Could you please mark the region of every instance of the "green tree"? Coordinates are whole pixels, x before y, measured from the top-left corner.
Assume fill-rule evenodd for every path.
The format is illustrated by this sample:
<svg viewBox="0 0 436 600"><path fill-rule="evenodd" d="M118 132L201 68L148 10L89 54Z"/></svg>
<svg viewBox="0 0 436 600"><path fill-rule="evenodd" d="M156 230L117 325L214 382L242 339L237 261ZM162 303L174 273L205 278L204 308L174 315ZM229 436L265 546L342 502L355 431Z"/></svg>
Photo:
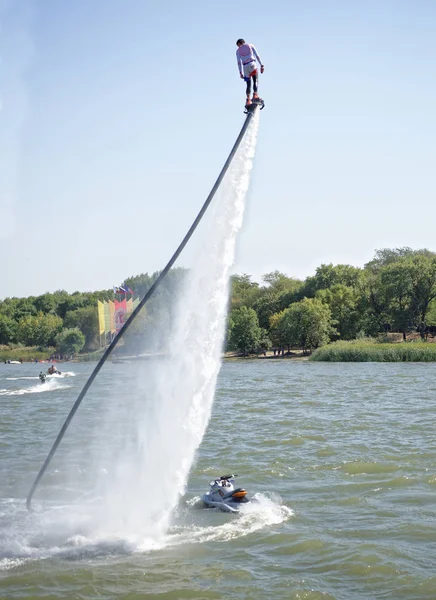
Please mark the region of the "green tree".
<svg viewBox="0 0 436 600"><path fill-rule="evenodd" d="M433 301L436 297L436 254L426 250L412 251L409 247L392 251L386 249L378 252L375 259L365 267L367 288L367 300L369 312L378 323L380 331L388 327L392 329L403 332L404 337L407 331L413 328L418 329L424 338L427 321L427 316Z"/></svg>
<svg viewBox="0 0 436 600"><path fill-rule="evenodd" d="M6 345L12 343L16 341L17 329L18 326L16 321L7 316L0 314L0 344L4 344Z"/></svg>
<svg viewBox="0 0 436 600"><path fill-rule="evenodd" d="M71 295L67 295L61 299L57 307L57 313L63 320L68 312L72 311L85 307L87 302L85 296L78 292L76 292Z"/></svg>
<svg viewBox="0 0 436 600"><path fill-rule="evenodd" d="M268 286L268 290L276 292L280 295L283 294L295 293L302 285L302 281L296 279L288 276L283 273L279 271L275 271L263 275L262 279Z"/></svg>
<svg viewBox="0 0 436 600"><path fill-rule="evenodd" d="M178 294L182 285L184 282L189 271L186 268L180 267L170 269L170 270L155 294L161 298L166 297L166 302L170 298ZM130 287L138 298L142 298L156 280L160 274L159 270L151 275L147 273L136 276L128 277L122 285Z"/></svg>
<svg viewBox="0 0 436 600"><path fill-rule="evenodd" d="M413 323L421 333L421 337L424 338L427 321L427 316L431 303L436 297L436 255L422 255L416 255L407 260L408 276L411 289L410 300L411 314Z"/></svg>
<svg viewBox="0 0 436 600"><path fill-rule="evenodd" d="M259 283L251 281L251 276L246 274L241 275L233 275L231 278L231 308L238 308L244 306L251 307L257 298L259 293Z"/></svg>
<svg viewBox="0 0 436 600"><path fill-rule="evenodd" d="M329 307L331 311L331 315L336 324L336 328L341 339L347 340L354 339L361 328L361 313L359 305L360 295L358 289L341 284L336 284L327 289L320 290L316 293L316 297Z"/></svg>
<svg viewBox="0 0 436 600"><path fill-rule="evenodd" d="M380 282L386 301L388 308L388 320L390 325L393 330L402 332L405 338L406 332L411 328L413 320L413 312L411 304L412 296L412 284L408 263L408 258L394 262L390 262L381 268L379 272Z"/></svg>
<svg viewBox="0 0 436 600"><path fill-rule="evenodd" d="M359 283L362 276L362 269L353 266L344 264L334 265L331 263L321 265L317 268L314 276L307 278L298 293L298 300L304 297L315 297L317 291L324 289L328 289L335 285L341 284L350 287L356 287Z"/></svg>
<svg viewBox="0 0 436 600"><path fill-rule="evenodd" d="M38 312L33 302L34 298L31 297L27 298L13 299L13 312L10 316L18 322L22 317L30 315L36 316L37 312Z"/></svg>
<svg viewBox="0 0 436 600"><path fill-rule="evenodd" d="M254 302L252 307L256 312L258 316L259 324L263 329L269 330L270 326L270 320L271 316L280 310L280 295L277 293L268 289L269 288L264 288L260 290L259 296Z"/></svg>
<svg viewBox="0 0 436 600"><path fill-rule="evenodd" d="M389 308L390 304L386 288L382 283L380 277L380 273L365 269L362 280L362 285L360 286L361 300L361 310L362 328L367 335L373 336L380 332L386 331L389 326L390 316Z"/></svg>
<svg viewBox="0 0 436 600"><path fill-rule="evenodd" d="M270 336L268 332L265 328L261 327L260 330L260 338L258 344L257 349L262 352L265 352L271 348L272 344Z"/></svg>
<svg viewBox="0 0 436 600"><path fill-rule="evenodd" d="M34 302L35 309L39 312L45 313L50 313L54 314L56 312L57 304L54 294L47 293L37 297Z"/></svg>
<svg viewBox="0 0 436 600"><path fill-rule="evenodd" d="M269 322L271 316L275 313L286 308L293 302L297 300L300 291L303 285L302 281L289 277L278 271L274 271L263 276L262 279L268 285L260 287L260 294L258 299L253 306L258 313L260 325L268 329L270 325Z"/></svg>
<svg viewBox="0 0 436 600"><path fill-rule="evenodd" d="M85 337L81 331L77 328L69 329L68 328L62 330L56 337L55 344L57 349L61 354L71 356L69 355L74 355L81 351L85 343Z"/></svg>
<svg viewBox="0 0 436 600"><path fill-rule="evenodd" d="M6 298L2 301L0 301L0 314L6 316L15 320L15 309L17 301L17 299L15 298Z"/></svg>
<svg viewBox="0 0 436 600"><path fill-rule="evenodd" d="M289 277L279 271L275 271L264 275L262 279L265 285L259 287L258 283L253 283L248 275L238 276L234 284L234 295L232 301L232 306L235 307L244 305L252 307L256 312L258 316L260 326L268 331L270 328L270 317L277 312L288 306L291 300L301 286L302 282L293 278Z"/></svg>
<svg viewBox="0 0 436 600"><path fill-rule="evenodd" d="M286 346L290 346L291 342L290 343L288 332L286 327L284 318L286 313L285 314L285 309L274 314L270 318L270 336L272 340L273 344L279 348L283 348Z"/></svg>
<svg viewBox="0 0 436 600"><path fill-rule="evenodd" d="M373 272L390 264L398 262L411 257L418 256L434 257L435 253L427 249L414 250L409 247L402 247L400 248L391 249L385 248L376 250L374 259L365 265L365 269Z"/></svg>
<svg viewBox="0 0 436 600"><path fill-rule="evenodd" d="M256 351L259 347L262 340L265 340L265 335L259 325L258 317L254 309L242 305L240 308L233 309L230 314L229 323L228 350L238 350L246 356L250 352Z"/></svg>
<svg viewBox="0 0 436 600"><path fill-rule="evenodd" d="M318 299L310 299L306 298L298 302L291 305L291 306L272 318L275 330L280 337L283 345L296 346L302 348L304 352L311 350L328 343L331 335L336 335L337 332L333 325L330 308Z"/></svg>
<svg viewBox="0 0 436 600"><path fill-rule="evenodd" d="M55 315L39 313L38 315L34 316L29 315L24 317L18 322L17 333L17 341L29 346L48 346L53 345L57 334L62 328L62 319Z"/></svg>
<svg viewBox="0 0 436 600"><path fill-rule="evenodd" d="M64 327L71 329L77 328L81 330L85 337L85 350L91 350L96 349L99 345L99 328L97 306L86 306L66 313L64 321Z"/></svg>

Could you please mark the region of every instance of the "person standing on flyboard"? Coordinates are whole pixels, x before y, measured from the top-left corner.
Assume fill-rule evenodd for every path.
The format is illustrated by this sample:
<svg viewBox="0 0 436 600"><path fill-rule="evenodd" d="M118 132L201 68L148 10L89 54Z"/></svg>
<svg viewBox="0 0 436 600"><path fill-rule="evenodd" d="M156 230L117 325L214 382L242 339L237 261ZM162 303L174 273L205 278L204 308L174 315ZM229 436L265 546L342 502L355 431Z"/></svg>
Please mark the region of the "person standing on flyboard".
<svg viewBox="0 0 436 600"><path fill-rule="evenodd" d="M236 44L238 48L236 52L237 62L240 76L246 83L246 105L247 107L251 105L252 101L259 100L258 91L258 72L256 63L256 59L260 66L260 72L264 73L264 66L255 48L252 44L246 43L243 38L237 40ZM252 99L250 98L251 90L251 83L253 79L253 95Z"/></svg>

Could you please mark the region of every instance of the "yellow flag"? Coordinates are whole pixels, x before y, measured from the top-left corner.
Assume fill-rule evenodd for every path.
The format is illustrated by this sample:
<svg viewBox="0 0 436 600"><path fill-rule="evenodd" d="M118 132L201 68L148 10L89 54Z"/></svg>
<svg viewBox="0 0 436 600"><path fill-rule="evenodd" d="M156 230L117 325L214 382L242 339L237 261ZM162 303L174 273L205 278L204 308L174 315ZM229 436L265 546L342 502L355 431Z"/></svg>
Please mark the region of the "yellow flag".
<svg viewBox="0 0 436 600"><path fill-rule="evenodd" d="M132 299L128 299L126 303L127 315L128 317L133 311L133 303Z"/></svg>
<svg viewBox="0 0 436 600"><path fill-rule="evenodd" d="M102 335L105 331L104 307L103 303L100 301L98 301L98 309L99 329L99 334Z"/></svg>
<svg viewBox="0 0 436 600"><path fill-rule="evenodd" d="M109 333L111 331L110 322L110 314L109 303L105 301L104 304L104 308L105 328L105 334Z"/></svg>
<svg viewBox="0 0 436 600"><path fill-rule="evenodd" d="M111 333L115 333L116 332L114 316L115 314L115 309L114 302L109 300L110 323L110 329Z"/></svg>

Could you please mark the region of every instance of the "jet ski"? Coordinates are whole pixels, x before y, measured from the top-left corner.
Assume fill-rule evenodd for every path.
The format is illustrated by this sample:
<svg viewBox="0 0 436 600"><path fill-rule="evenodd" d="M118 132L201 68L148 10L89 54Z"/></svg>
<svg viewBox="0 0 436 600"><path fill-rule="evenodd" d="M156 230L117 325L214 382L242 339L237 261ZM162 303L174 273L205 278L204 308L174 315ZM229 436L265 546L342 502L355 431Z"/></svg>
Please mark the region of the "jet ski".
<svg viewBox="0 0 436 600"><path fill-rule="evenodd" d="M48 368L47 373L49 375L61 375L61 372L53 365L52 365Z"/></svg>
<svg viewBox="0 0 436 600"><path fill-rule="evenodd" d="M209 483L210 490L202 496L202 499L207 508L217 508L225 512L239 512L242 504L251 502L252 500L248 499L246 490L242 488L235 488L234 479L238 475L224 475L214 480Z"/></svg>

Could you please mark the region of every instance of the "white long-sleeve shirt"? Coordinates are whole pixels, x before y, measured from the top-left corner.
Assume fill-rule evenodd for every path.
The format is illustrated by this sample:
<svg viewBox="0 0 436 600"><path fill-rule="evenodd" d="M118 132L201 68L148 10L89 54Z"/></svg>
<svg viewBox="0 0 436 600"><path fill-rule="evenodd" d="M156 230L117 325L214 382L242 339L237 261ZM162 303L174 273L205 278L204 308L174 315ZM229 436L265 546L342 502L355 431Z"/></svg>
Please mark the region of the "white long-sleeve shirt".
<svg viewBox="0 0 436 600"><path fill-rule="evenodd" d="M257 60L260 66L262 66L261 60L255 48L252 44L246 43L240 46L239 46L236 52L237 62L239 71L242 76L242 72L243 74L242 66L251 62Z"/></svg>

